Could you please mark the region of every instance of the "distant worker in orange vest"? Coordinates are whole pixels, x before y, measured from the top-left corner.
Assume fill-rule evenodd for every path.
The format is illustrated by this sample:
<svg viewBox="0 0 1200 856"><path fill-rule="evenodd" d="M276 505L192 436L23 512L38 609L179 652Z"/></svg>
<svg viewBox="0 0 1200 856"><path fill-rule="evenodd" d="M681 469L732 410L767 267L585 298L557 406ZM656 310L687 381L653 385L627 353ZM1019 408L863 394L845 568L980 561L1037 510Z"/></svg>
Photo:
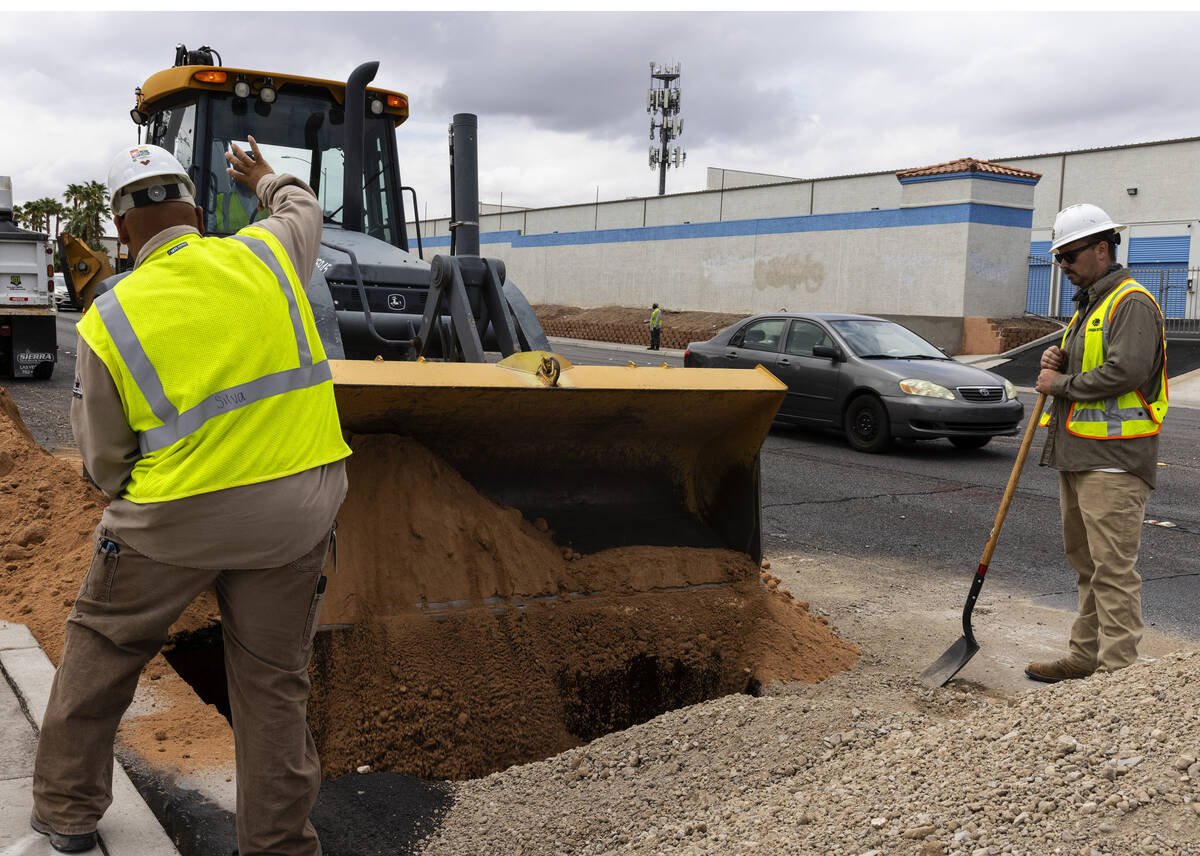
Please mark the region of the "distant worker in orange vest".
<svg viewBox="0 0 1200 856"><path fill-rule="evenodd" d="M657 303L653 303L649 321L650 329L650 345L648 350L660 350L660 341L662 325L662 311Z"/></svg>
<svg viewBox="0 0 1200 856"><path fill-rule="evenodd" d="M1068 657L1046 663L1030 663L1025 670L1030 679L1047 682L1084 678L1098 670L1112 671L1135 663L1143 629L1140 575L1135 570L1146 503L1155 484L1160 428L1168 407L1163 313L1155 300L1115 258L1121 229L1103 210L1087 203L1063 208L1055 220L1051 250L1064 275L1076 288L1077 310L1059 345L1048 347L1042 355L1036 391L1055 397L1041 423L1049 428L1040 464L1058 469L1063 539L1067 560L1078 576L1079 608L1070 633Z"/></svg>

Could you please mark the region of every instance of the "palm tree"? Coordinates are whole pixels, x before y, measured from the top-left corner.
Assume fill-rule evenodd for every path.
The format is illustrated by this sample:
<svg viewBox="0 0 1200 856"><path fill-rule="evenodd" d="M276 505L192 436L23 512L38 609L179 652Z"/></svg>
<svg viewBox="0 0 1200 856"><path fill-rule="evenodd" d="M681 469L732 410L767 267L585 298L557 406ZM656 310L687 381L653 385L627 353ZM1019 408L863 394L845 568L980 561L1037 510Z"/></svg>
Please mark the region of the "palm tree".
<svg viewBox="0 0 1200 856"><path fill-rule="evenodd" d="M103 220L108 214L107 188L104 183L94 180L81 185L69 185L67 194L74 206L68 216L65 231L84 240L92 249L103 250L100 239L104 234Z"/></svg>
<svg viewBox="0 0 1200 856"><path fill-rule="evenodd" d="M68 211L58 200L50 197L43 197L32 202L40 218L41 231L45 232L52 237L56 236L58 232L57 226L60 225L61 217ZM54 226L51 225L51 218L54 218Z"/></svg>
<svg viewBox="0 0 1200 856"><path fill-rule="evenodd" d="M24 214L28 229L37 232L47 232L46 224L49 214L47 204L50 200L46 198L32 200L25 205Z"/></svg>
<svg viewBox="0 0 1200 856"><path fill-rule="evenodd" d="M69 183L65 192L64 196L68 204L70 204L72 212L78 209L86 194L86 186L82 184Z"/></svg>

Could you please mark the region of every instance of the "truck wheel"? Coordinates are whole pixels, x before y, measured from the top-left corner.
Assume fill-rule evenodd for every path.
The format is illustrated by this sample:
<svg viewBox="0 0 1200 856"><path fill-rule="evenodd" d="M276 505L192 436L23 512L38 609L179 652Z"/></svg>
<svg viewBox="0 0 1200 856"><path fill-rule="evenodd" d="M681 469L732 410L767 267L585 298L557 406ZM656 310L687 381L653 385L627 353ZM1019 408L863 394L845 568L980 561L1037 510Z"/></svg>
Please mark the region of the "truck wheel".
<svg viewBox="0 0 1200 856"><path fill-rule="evenodd" d="M47 380L51 378L54 366L54 362L46 361L38 364L34 369L32 373L32 378L39 380Z"/></svg>

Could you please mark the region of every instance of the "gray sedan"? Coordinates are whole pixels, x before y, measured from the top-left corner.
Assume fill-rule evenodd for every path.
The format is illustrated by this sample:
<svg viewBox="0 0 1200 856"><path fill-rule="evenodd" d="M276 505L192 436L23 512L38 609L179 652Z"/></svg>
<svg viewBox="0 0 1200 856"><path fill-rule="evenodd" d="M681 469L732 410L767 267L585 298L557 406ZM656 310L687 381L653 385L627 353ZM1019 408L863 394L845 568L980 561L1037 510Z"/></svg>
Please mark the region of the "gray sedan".
<svg viewBox="0 0 1200 856"><path fill-rule="evenodd" d="M985 446L993 436L1016 434L1024 411L1011 382L997 375L953 360L941 350L901 324L876 317L836 313L775 313L753 317L724 330L709 341L690 343L685 353L685 366L747 368L763 365L789 387L776 419L781 422L842 430L853 449L873 453L885 451L895 437L911 440L945 438L959 448L975 449Z"/></svg>

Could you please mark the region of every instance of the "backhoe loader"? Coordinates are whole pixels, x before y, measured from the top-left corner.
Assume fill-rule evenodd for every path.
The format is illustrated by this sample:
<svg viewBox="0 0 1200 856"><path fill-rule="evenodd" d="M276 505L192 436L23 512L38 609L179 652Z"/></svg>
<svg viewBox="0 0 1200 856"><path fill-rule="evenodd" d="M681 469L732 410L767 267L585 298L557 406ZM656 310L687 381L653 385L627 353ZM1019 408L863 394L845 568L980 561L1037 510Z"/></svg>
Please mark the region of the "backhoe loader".
<svg viewBox="0 0 1200 856"><path fill-rule="evenodd" d="M410 116L407 95L370 86L379 63L361 64L342 82L223 65L208 47L194 52L179 45L174 66L152 75L137 90L132 116L147 141L172 151L194 180L209 235L228 235L266 213L225 174L224 151L253 135L269 164L307 180L326 215L320 255L306 288L332 368L340 418L351 441L350 491L338 522L338 568L330 571L321 624L350 631L361 623L399 617L417 622L443 622L464 611L523 612L552 601L568 612L590 597L603 596L607 609L624 597L687 598L726 586L759 588L760 530L759 451L786 388L764 370L575 366L552 351L534 312L499 260L480 257L474 115L457 114L450 128L454 230L451 253L426 261L411 251L403 196L417 197L400 179L396 129ZM723 573L704 578L683 571L636 574L603 586L578 577L525 584L479 572L471 579L406 562L403 539L415 536L393 502L405 488L405 465L413 440L427 448L488 500L518 511L573 559L620 547L721 549L737 552L752 570L736 580ZM462 561L461 553L440 559L447 565ZM621 621L619 608L605 620ZM563 637L564 650L579 641Z"/></svg>

